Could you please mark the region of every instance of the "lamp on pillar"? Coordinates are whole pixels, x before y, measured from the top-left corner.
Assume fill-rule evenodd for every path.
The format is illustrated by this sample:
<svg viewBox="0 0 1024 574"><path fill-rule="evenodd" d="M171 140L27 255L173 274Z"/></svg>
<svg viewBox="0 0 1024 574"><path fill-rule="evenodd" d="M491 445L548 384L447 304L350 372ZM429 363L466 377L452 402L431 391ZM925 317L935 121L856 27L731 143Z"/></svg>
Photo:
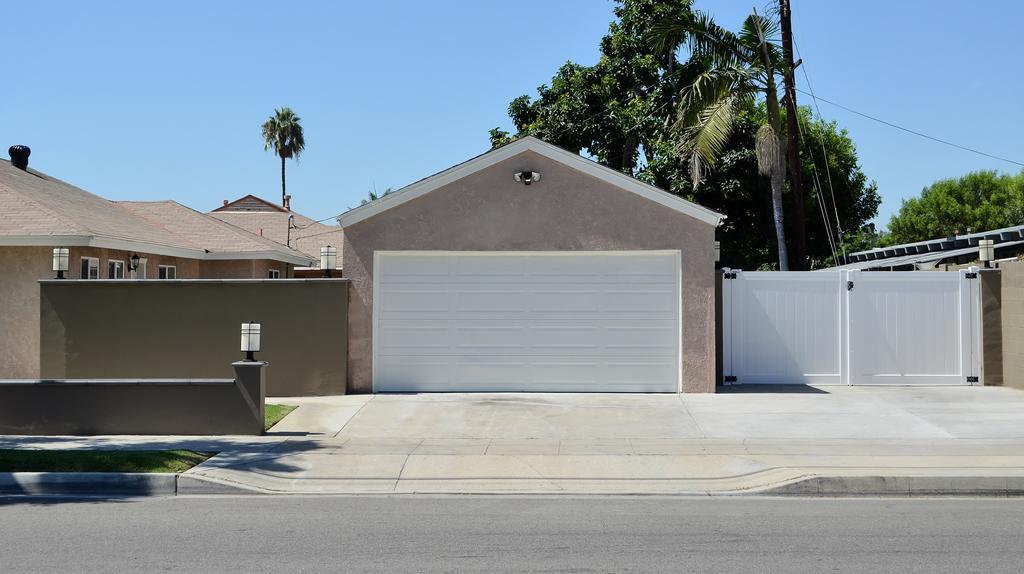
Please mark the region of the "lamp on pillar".
<svg viewBox="0 0 1024 574"><path fill-rule="evenodd" d="M991 268L991 263L994 259L994 241L989 239L984 239L979 241L979 259L983 264L985 268Z"/></svg>
<svg viewBox="0 0 1024 574"><path fill-rule="evenodd" d="M259 352L261 344L261 327L260 323L247 322L241 324L241 345L240 350L245 353L245 360L251 362L255 362L254 353Z"/></svg>
<svg viewBox="0 0 1024 574"><path fill-rule="evenodd" d="M53 248L52 270L57 273L57 279L65 279L65 274L69 269L69 248Z"/></svg>
<svg viewBox="0 0 1024 574"><path fill-rule="evenodd" d="M320 265L325 277L331 278L333 269L335 269L337 264L337 248L329 245L320 248Z"/></svg>

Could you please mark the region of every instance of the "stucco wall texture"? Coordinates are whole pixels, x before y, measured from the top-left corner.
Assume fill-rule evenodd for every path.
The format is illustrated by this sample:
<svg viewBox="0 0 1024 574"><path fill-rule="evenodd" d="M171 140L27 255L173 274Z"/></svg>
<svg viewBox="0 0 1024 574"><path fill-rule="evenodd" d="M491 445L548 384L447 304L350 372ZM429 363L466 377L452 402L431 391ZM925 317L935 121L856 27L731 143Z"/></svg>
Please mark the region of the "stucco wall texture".
<svg viewBox="0 0 1024 574"><path fill-rule="evenodd" d="M0 247L0 299L3 309L0 313L0 379L38 378L40 374L39 345L39 280L53 279L55 275L52 269L52 247L20 247ZM237 260L207 261L150 254L139 252L140 257L146 258L146 279L157 279L160 265L175 265L178 279L214 278L268 278L268 269L280 269L283 278L291 274L291 266L281 262L260 260ZM82 256L99 258L99 272L101 280L107 277L109 260L117 260L126 263L134 252L86 247L70 247L69 272L65 275L70 279L80 279ZM130 275L126 267L125 276Z"/></svg>
<svg viewBox="0 0 1024 574"><path fill-rule="evenodd" d="M1024 262L1015 262L1001 262L999 266L1001 278L1001 331L1002 385L1024 390Z"/></svg>
<svg viewBox="0 0 1024 574"><path fill-rule="evenodd" d="M684 392L715 392L714 262L714 226L604 182L531 151L527 151L344 229L344 274L351 282L349 308L349 392L372 392L372 307L373 253L378 250L529 251L680 250L682 261L682 347ZM514 182L513 173L529 169L541 173L541 181L530 186Z"/></svg>
<svg viewBox="0 0 1024 574"><path fill-rule="evenodd" d="M345 337L347 282L341 279L296 279L230 280L186 281L50 281L39 283L41 301L35 309L40 322L40 377L51 379L148 378L225 378L233 376L232 362L240 357L240 324L250 321L262 323L262 347L256 358L269 362L266 393L270 396L305 396L345 394L346 386L346 346Z"/></svg>

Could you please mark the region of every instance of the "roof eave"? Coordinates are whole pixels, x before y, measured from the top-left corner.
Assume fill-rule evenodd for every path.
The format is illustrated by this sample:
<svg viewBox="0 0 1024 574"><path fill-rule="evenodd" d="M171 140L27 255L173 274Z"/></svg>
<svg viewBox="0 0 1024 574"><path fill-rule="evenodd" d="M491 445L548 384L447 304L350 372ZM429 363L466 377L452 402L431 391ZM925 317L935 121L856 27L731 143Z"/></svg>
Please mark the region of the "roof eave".
<svg viewBox="0 0 1024 574"><path fill-rule="evenodd" d="M87 247L140 252L148 254L208 261L223 260L237 260L268 259L298 265L307 265L312 261L310 257L272 251L237 251L209 252L204 250L183 248L139 241L99 236L69 235L24 235L22 236L0 236L0 246L25 247Z"/></svg>

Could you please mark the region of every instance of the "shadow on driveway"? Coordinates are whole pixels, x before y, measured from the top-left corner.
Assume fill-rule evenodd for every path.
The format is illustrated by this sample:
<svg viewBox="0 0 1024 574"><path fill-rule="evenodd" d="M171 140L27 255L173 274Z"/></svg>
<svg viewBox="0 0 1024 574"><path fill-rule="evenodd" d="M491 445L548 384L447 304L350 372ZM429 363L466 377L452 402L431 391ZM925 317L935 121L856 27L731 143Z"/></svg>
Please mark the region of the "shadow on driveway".
<svg viewBox="0 0 1024 574"><path fill-rule="evenodd" d="M826 390L812 386L795 384L789 385L761 384L745 384L741 385L721 385L716 388L716 393L721 394L739 394L743 393L750 394L831 394Z"/></svg>

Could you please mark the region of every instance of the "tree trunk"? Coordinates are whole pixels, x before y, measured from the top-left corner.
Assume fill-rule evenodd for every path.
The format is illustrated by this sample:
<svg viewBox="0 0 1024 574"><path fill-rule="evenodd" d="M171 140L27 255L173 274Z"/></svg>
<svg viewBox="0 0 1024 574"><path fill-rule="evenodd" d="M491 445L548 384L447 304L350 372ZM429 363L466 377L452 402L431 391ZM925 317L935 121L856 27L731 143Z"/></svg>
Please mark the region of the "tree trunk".
<svg viewBox="0 0 1024 574"><path fill-rule="evenodd" d="M787 119L788 143L787 150L791 190L794 210L793 228L795 236L792 266L795 270L807 270L807 256L804 195L802 190L801 171L802 166L799 160L800 139L795 85L790 0L779 0L782 44L785 63L783 73Z"/></svg>
<svg viewBox="0 0 1024 574"><path fill-rule="evenodd" d="M761 36L760 41L762 63L766 71L766 80L765 91L768 120L777 141L777 162L770 172L770 178L772 194L773 213L778 249L779 267L780 271L789 271L788 251L785 240L783 205L783 192L785 168L785 145L782 139L781 120L775 77L765 39ZM760 25L758 28L760 37Z"/></svg>
<svg viewBox="0 0 1024 574"><path fill-rule="evenodd" d="M281 157L281 176L282 196L282 200L281 204L284 205L286 196L286 179L285 175L286 167L286 158Z"/></svg>
<svg viewBox="0 0 1024 574"><path fill-rule="evenodd" d="M627 134L623 148L623 158L621 170L623 172L630 176L633 176L636 164L635 156L639 145L638 138Z"/></svg>

